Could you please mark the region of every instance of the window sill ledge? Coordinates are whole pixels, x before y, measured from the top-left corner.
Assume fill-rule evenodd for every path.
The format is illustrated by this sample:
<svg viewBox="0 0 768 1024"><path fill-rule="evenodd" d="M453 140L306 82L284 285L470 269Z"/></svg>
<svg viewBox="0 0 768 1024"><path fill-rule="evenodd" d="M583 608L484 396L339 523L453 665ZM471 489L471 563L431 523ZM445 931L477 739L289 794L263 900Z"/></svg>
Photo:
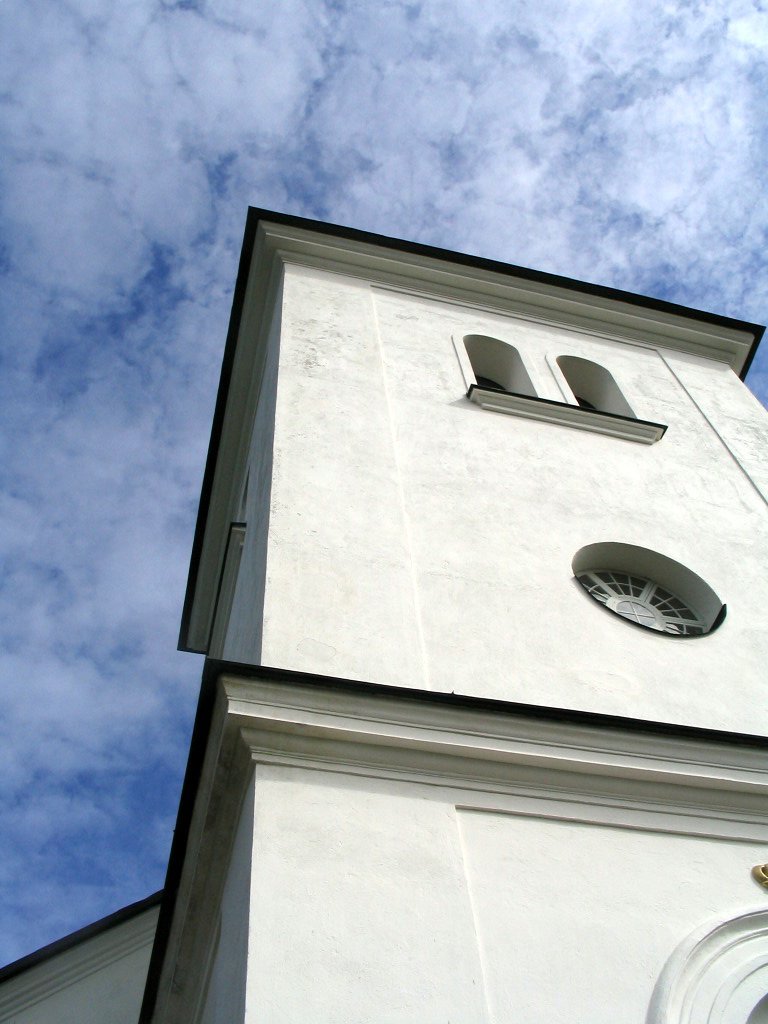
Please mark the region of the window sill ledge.
<svg viewBox="0 0 768 1024"><path fill-rule="evenodd" d="M548 422L645 444L655 443L662 438L667 429L665 425L610 413L590 410L575 405L488 388L472 384L467 393L467 397L482 408L521 417Z"/></svg>

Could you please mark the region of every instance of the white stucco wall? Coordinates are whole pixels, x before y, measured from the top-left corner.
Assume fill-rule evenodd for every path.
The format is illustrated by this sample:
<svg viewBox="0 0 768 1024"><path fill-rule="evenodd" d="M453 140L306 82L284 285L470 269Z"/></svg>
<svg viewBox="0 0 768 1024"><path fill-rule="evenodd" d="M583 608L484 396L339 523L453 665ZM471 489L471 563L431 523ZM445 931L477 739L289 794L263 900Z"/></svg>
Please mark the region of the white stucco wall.
<svg viewBox="0 0 768 1024"><path fill-rule="evenodd" d="M765 415L731 371L711 361L383 289L314 269L286 267L262 637L247 562L232 617L238 624L226 643L241 661L385 683L747 732L765 732L764 667L768 662L766 505L758 490ZM608 367L638 417L669 424L665 438L651 446L481 410L465 398L466 385L453 342L472 332L491 335L515 343L541 398L565 399L554 359L563 354L584 356ZM729 608L725 625L709 637L682 641L630 627L592 602L572 578L571 561L578 548L599 541L622 541L660 551L703 576ZM252 459L262 458L263 440L255 438Z"/></svg>
<svg viewBox="0 0 768 1024"><path fill-rule="evenodd" d="M321 1021L325 1024L348 1024L353 1021L421 1022L484 1020L480 956L471 937L474 929L453 806L420 800L418 794L394 791L383 795L374 787L340 777L328 781L310 773L267 769L257 782L257 830L254 852L253 906L258 908L249 950L249 1021Z"/></svg>
<svg viewBox="0 0 768 1024"><path fill-rule="evenodd" d="M5 982L0 988L0 1022L11 1024L136 1024L141 1005L158 912L155 906L128 920L49 957Z"/></svg>
<svg viewBox="0 0 768 1024"><path fill-rule="evenodd" d="M467 807L466 794L427 786L278 767L261 769L257 780L252 895L255 910L250 933L246 1021L402 1024L460 1022L464 1024L536 1024L565 1020L578 1024L644 1024L657 979L681 940L708 921L730 917L765 904L749 875L750 865L765 855L761 843L673 833L654 827L625 827L511 812L486 795L485 806Z"/></svg>

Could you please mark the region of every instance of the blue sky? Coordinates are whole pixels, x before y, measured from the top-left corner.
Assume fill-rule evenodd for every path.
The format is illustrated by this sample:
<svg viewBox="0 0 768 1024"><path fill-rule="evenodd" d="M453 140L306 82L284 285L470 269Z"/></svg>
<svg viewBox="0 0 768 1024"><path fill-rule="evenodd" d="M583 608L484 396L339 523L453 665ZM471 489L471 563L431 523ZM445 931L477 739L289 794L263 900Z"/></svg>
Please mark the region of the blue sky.
<svg viewBox="0 0 768 1024"><path fill-rule="evenodd" d="M0 463L0 749L2 812L0 961L9 961L162 886L201 669L200 659L175 650L189 551L247 204L341 223L648 294L761 323L768 319L765 97L768 93L768 12L755 0L579 0L448 0L364 3L289 0L268 4L220 1L4 0L0 4L0 387L3 454ZM748 384L768 402L768 350L757 361Z"/></svg>

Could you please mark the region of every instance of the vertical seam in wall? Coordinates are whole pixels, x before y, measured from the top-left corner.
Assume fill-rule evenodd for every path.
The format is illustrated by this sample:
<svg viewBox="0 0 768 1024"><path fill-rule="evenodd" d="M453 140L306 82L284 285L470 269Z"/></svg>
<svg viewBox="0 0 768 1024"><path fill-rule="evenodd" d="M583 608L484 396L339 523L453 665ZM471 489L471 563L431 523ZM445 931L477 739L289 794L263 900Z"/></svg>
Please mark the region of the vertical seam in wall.
<svg viewBox="0 0 768 1024"><path fill-rule="evenodd" d="M369 286L372 309L379 355L384 397L389 428L393 459L396 473L398 494L405 536L412 590L412 595L422 666L423 689L431 689L428 658L424 635L421 607L413 554L413 540L411 524L406 504L402 473L398 451L397 440L383 352L383 347L375 292L374 288Z"/></svg>
<svg viewBox="0 0 768 1024"><path fill-rule="evenodd" d="M454 814L463 866L467 897L474 928L478 961L480 966L482 991L487 1021L492 1024L496 1019L491 1006L487 975L485 952L479 925L479 918L470 873L470 863L464 831L462 824L462 813L460 807L454 806Z"/></svg>
<svg viewBox="0 0 768 1024"><path fill-rule="evenodd" d="M724 438L713 422L706 414L662 352L656 350L662 361L694 406L700 415L708 425L727 452L730 457L749 482L753 489L764 503L768 505L768 499Z"/></svg>

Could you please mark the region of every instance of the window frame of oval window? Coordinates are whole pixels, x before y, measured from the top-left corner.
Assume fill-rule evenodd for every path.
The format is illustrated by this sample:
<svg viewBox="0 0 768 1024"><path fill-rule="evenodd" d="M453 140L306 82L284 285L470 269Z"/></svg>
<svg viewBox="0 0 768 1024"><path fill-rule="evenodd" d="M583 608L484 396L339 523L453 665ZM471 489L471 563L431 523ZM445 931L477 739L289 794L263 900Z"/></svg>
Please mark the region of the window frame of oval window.
<svg viewBox="0 0 768 1024"><path fill-rule="evenodd" d="M588 599L600 607L607 613L644 632L676 640L699 640L717 631L726 618L727 606L705 580L682 563L651 549L619 542L599 542L584 546L577 551L572 560L573 581ZM699 623L706 624L701 633L673 633L640 623L611 608L592 594L579 577L583 574L598 572L618 573L639 578L663 589L686 606L697 618Z"/></svg>

